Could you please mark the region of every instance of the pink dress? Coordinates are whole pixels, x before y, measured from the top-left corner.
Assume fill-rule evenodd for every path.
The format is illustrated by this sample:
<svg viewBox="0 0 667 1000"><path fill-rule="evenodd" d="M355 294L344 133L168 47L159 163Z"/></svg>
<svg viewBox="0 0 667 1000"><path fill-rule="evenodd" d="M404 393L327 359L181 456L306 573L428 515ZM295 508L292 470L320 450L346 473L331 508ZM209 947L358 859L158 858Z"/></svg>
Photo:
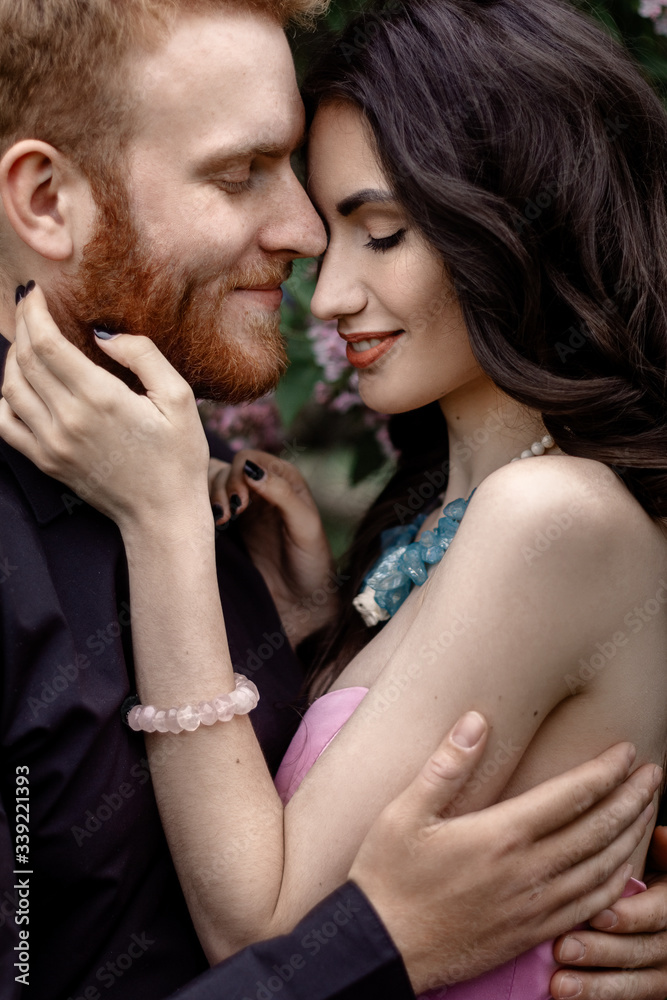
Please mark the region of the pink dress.
<svg viewBox="0 0 667 1000"><path fill-rule="evenodd" d="M275 784L283 803L287 804L310 768L347 721L368 692L366 687L350 687L329 692L319 698L308 708L277 772ZM475 979L430 991L422 996L426 1000L505 1000L548 1000L550 979L557 967L552 954L552 941L546 941L531 950ZM632 895L645 889L645 884L630 878L624 896Z"/></svg>

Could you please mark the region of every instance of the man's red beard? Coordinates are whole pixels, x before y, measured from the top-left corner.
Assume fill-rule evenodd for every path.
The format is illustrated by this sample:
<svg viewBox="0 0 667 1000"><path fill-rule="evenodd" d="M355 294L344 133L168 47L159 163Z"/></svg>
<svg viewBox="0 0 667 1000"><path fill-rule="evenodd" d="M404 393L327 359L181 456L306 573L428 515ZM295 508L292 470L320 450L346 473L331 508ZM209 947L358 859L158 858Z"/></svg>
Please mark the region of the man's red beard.
<svg viewBox="0 0 667 1000"><path fill-rule="evenodd" d="M142 386L131 372L111 360L96 346L93 329L100 326L110 331L145 335L153 341L200 398L233 404L254 400L274 389L287 366L285 343L280 331L280 313L250 307L232 322L225 315L225 303L235 288L281 284L291 274L292 265L278 260L261 260L220 272L219 264L204 261L184 266L175 261L166 264L151 253L134 226L125 191L114 185L114 198L98 196L100 220L93 238L85 247L77 275L63 278L48 296L50 310L61 331L89 357L139 392Z"/></svg>

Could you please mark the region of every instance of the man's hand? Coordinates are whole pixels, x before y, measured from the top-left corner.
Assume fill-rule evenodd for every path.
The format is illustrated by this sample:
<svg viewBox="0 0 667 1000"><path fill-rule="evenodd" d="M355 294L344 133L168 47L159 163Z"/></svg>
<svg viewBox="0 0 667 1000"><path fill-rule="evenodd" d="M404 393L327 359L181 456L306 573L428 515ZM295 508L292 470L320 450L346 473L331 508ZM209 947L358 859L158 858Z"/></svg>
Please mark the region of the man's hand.
<svg viewBox="0 0 667 1000"><path fill-rule="evenodd" d="M472 978L590 918L619 900L632 869L626 862L642 838L653 812L652 798L658 786L662 771L647 764L628 777L636 752L630 744L619 744L593 760L516 797L473 814L447 819L447 807L471 775L482 754L487 735L487 723L476 713L468 713L452 730L412 784L385 809L366 836L349 874L370 899L402 954L415 991Z"/></svg>
<svg viewBox="0 0 667 1000"><path fill-rule="evenodd" d="M667 995L667 875L654 874L646 877L650 885L646 892L617 902L594 917L590 922L598 931L576 931L558 939L554 947L554 958L566 965L579 967L557 972L552 979L551 988L553 996L557 999L575 997L584 1000L663 1000ZM649 862L653 872L667 872L667 827L655 827Z"/></svg>

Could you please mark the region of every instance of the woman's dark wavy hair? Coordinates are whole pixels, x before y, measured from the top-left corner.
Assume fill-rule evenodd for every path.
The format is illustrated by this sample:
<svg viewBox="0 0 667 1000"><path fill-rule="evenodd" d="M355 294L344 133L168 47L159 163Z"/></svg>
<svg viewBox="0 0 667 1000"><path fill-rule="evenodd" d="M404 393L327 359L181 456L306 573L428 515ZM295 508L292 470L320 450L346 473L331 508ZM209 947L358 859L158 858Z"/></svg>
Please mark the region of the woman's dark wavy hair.
<svg viewBox="0 0 667 1000"><path fill-rule="evenodd" d="M311 71L302 88L310 121L322 103L342 100L356 105L365 116L377 154L395 196L445 264L459 299L474 356L493 382L513 399L542 413L545 426L565 453L601 461L614 469L650 516L667 518L667 114L660 100L626 52L593 19L561 0L414 0L382 5L356 19ZM314 691L321 693L377 630L364 627L350 603L378 552L380 530L399 521L429 493L425 473L448 469L446 435L441 409L434 404L419 411L391 418L390 429L401 452L397 473L361 522L351 549L341 615L328 633L312 639Z"/></svg>

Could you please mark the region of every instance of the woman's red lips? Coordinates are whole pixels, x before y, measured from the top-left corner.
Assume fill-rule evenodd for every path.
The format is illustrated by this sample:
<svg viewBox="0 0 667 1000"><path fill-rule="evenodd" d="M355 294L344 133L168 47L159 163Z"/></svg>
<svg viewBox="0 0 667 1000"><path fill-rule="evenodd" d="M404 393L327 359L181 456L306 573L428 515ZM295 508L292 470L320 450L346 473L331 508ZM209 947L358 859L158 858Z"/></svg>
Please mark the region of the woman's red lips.
<svg viewBox="0 0 667 1000"><path fill-rule="evenodd" d="M396 331L370 332L363 332L347 334L338 333L347 342L346 355L349 362L356 368L362 369L370 366L391 349L404 332L404 330ZM360 350L358 346L365 343L369 345L365 348ZM380 344L371 342L380 340Z"/></svg>

